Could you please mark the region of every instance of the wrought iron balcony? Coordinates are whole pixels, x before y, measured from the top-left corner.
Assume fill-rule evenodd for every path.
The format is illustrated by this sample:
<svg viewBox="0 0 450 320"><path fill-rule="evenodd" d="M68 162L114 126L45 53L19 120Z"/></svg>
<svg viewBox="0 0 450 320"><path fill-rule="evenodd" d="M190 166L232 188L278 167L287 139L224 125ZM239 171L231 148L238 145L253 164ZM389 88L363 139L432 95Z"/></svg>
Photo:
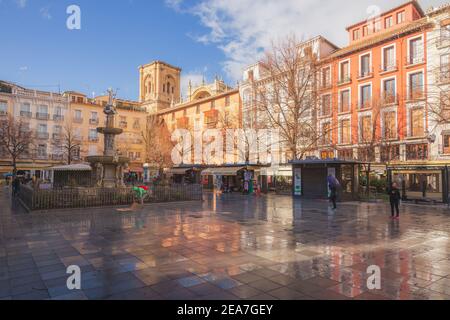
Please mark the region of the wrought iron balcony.
<svg viewBox="0 0 450 320"><path fill-rule="evenodd" d="M38 132L36 136L37 136L38 139L44 140L48 140L50 135L49 134L48 132Z"/></svg>
<svg viewBox="0 0 450 320"><path fill-rule="evenodd" d="M360 80L373 77L374 74L373 69L374 68L370 68L367 70L360 70L359 74L358 75L358 80Z"/></svg>
<svg viewBox="0 0 450 320"><path fill-rule="evenodd" d="M338 81L338 85L340 85L338 86L348 84L352 83L352 77L350 76L343 76L345 77L341 77Z"/></svg>
<svg viewBox="0 0 450 320"><path fill-rule="evenodd" d="M26 111L20 111L20 116L26 118L32 118L32 112Z"/></svg>
<svg viewBox="0 0 450 320"><path fill-rule="evenodd" d="M73 122L76 123L80 124L83 123L83 118L79 118L75 117L74 119L73 117Z"/></svg>
<svg viewBox="0 0 450 320"><path fill-rule="evenodd" d="M92 117L89 121L90 124L93 125L98 125L99 123L99 119L98 118L96 119L92 119Z"/></svg>
<svg viewBox="0 0 450 320"><path fill-rule="evenodd" d="M423 53L422 53L417 56L411 56L406 58L406 63L405 61L406 66L417 65L417 64L421 64L425 62L425 57Z"/></svg>
<svg viewBox="0 0 450 320"><path fill-rule="evenodd" d="M36 119L41 120L49 120L50 117L48 113L36 113Z"/></svg>
<svg viewBox="0 0 450 320"><path fill-rule="evenodd" d="M398 104L399 98L397 94L383 94L381 98L381 105L385 106L388 105L394 105Z"/></svg>
<svg viewBox="0 0 450 320"><path fill-rule="evenodd" d="M391 72L398 71L398 61L394 61L396 62L388 63L383 64L385 65L380 65L380 69L379 71L380 73L387 72Z"/></svg>
<svg viewBox="0 0 450 320"><path fill-rule="evenodd" d="M62 115L53 115L53 120L56 121L64 121L64 116Z"/></svg>

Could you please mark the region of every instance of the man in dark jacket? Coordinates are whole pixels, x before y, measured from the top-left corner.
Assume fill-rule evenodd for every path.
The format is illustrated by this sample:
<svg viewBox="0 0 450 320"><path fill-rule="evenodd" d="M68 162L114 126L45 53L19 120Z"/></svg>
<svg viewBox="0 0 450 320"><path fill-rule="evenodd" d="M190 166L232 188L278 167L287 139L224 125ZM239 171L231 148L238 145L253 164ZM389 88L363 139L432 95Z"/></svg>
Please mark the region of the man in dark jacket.
<svg viewBox="0 0 450 320"><path fill-rule="evenodd" d="M394 219L399 219L400 214L399 211L399 206L401 197L399 188L398 187L397 183L393 183L388 187L387 192L388 194L390 199L391 211L391 217Z"/></svg>
<svg viewBox="0 0 450 320"><path fill-rule="evenodd" d="M21 185L20 179L17 177L15 177L12 183L12 189L14 198L15 197L19 194Z"/></svg>
<svg viewBox="0 0 450 320"><path fill-rule="evenodd" d="M327 179L329 188L330 190L330 196L329 196L331 203L332 201L333 208L334 210L337 209L337 189L339 185L339 183L336 178L332 175L330 174Z"/></svg>

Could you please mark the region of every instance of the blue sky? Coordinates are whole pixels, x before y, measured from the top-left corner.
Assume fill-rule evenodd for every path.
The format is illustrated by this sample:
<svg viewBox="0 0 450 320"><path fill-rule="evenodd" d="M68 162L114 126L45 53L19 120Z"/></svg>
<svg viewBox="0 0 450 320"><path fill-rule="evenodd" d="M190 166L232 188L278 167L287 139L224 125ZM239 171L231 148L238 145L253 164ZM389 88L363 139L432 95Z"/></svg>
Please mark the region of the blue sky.
<svg viewBox="0 0 450 320"><path fill-rule="evenodd" d="M335 0L86 0L0 0L0 27L2 31L0 54L0 79L39 89L57 91L59 85L62 90L75 90L89 94L101 94L109 87L118 88L121 98L138 99L138 66L154 60L162 60L183 68L183 85L190 79L195 83L199 83L204 75L210 81L218 74L233 86L239 78L243 67L256 61L258 56L271 41L294 31L300 39L321 34L341 47L346 44L347 36L344 27L368 17L374 9L385 10L405 1L399 0L355 0L351 1ZM76 3L81 9L81 30L67 30L66 25L66 7ZM441 5L445 0L424 0L420 2L425 10L431 5Z"/></svg>

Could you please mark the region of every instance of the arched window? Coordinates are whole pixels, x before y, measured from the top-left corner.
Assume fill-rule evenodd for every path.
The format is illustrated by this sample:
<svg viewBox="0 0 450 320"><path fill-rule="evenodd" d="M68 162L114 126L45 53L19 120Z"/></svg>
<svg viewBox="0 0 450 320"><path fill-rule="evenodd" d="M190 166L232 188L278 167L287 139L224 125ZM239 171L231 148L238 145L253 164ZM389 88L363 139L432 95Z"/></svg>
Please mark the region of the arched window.
<svg viewBox="0 0 450 320"><path fill-rule="evenodd" d="M151 93L152 89L152 85L151 81L148 81L147 86L147 93Z"/></svg>
<svg viewBox="0 0 450 320"><path fill-rule="evenodd" d="M174 86L172 86L172 94L174 94Z"/></svg>
<svg viewBox="0 0 450 320"><path fill-rule="evenodd" d="M166 92L166 86L167 85L163 84L163 92Z"/></svg>
<svg viewBox="0 0 450 320"><path fill-rule="evenodd" d="M170 93L170 82L167 82L167 93Z"/></svg>

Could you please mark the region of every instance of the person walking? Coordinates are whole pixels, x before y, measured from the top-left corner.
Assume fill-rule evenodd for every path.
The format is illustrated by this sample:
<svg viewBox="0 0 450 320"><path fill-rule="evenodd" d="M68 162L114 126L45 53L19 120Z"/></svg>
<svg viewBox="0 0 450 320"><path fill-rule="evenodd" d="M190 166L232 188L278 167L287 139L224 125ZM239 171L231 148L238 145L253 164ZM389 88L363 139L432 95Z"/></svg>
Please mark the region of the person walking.
<svg viewBox="0 0 450 320"><path fill-rule="evenodd" d="M328 184L330 192L329 198L333 206L333 210L336 210L337 208L337 190L339 182L337 180L331 173L328 177Z"/></svg>
<svg viewBox="0 0 450 320"><path fill-rule="evenodd" d="M400 216L399 208L401 196L400 193L397 183L393 182L389 187L388 186L387 193L389 196L391 208L391 217L392 219L396 219L398 220Z"/></svg>
<svg viewBox="0 0 450 320"><path fill-rule="evenodd" d="M21 183L19 178L17 177L15 177L12 183L12 191L13 197L15 197L19 194L20 190L20 185Z"/></svg>

